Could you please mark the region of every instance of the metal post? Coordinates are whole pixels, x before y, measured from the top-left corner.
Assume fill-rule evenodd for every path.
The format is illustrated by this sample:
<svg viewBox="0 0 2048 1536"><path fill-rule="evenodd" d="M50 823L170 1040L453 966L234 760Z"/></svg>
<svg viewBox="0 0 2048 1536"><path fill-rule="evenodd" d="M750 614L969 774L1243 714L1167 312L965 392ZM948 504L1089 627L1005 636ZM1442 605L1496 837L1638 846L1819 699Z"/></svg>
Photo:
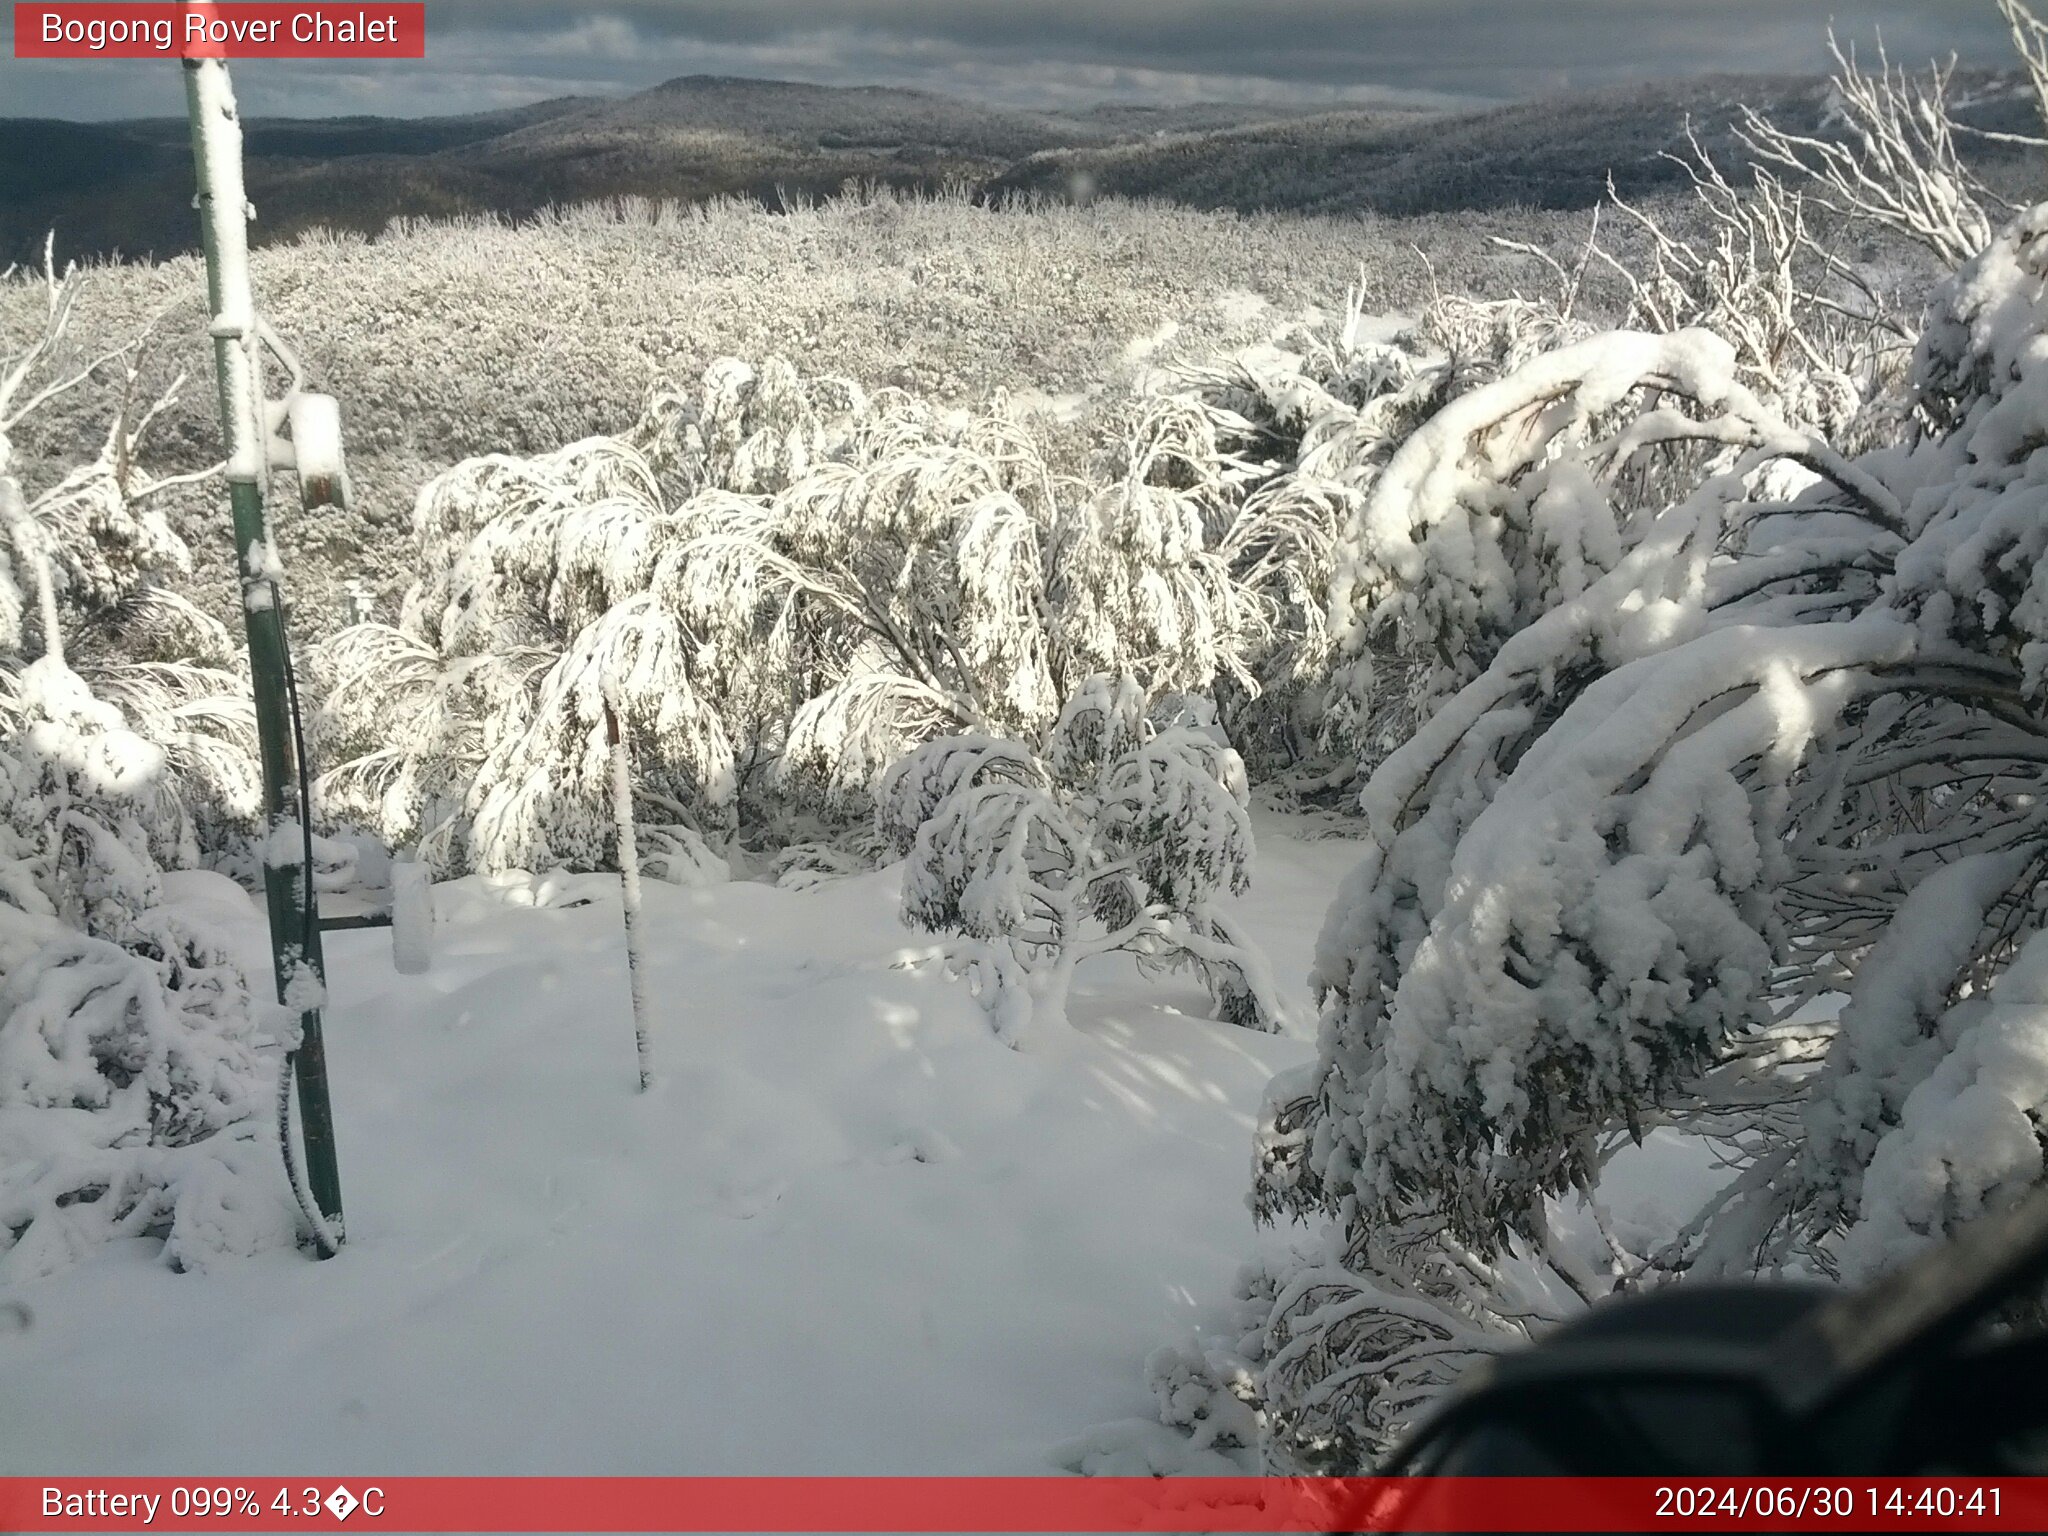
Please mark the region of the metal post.
<svg viewBox="0 0 2048 1536"><path fill-rule="evenodd" d="M632 797L629 753L609 685L603 707L617 843L617 853L622 879L622 894L630 997L639 1069L639 1087L644 1093L652 1083L651 1037L647 1019L645 990L646 976L641 944L642 898Z"/></svg>
<svg viewBox="0 0 2048 1536"><path fill-rule="evenodd" d="M239 122L226 66L222 60L186 58L184 62L229 486L264 785L263 869L279 1001L298 1010L300 1031L295 1064L308 1184L325 1228L314 1233L321 1257L331 1256L341 1240L343 1211L321 1028L325 975L316 897L305 851L308 806L301 804L278 558L266 526L264 504L269 439L248 263L247 216Z"/></svg>

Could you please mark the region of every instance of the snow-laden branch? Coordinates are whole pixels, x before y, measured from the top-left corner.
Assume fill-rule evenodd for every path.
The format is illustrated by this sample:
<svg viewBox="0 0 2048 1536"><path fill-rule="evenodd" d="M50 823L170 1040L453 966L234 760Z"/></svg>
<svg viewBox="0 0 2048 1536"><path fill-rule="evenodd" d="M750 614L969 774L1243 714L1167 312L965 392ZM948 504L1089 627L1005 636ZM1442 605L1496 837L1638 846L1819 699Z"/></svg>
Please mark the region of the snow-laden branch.
<svg viewBox="0 0 2048 1536"><path fill-rule="evenodd" d="M1866 71L1830 32L1829 45L1836 64L1830 105L1844 135L1838 139L1788 130L1753 109L1743 107L1737 132L1758 157L1804 179L1816 199L1841 213L1864 218L1922 244L1950 268L1979 253L1994 232L1989 208L2005 208L1968 166L1958 148L1947 95L1955 61L1933 67L1923 79L1893 65L1879 42L1877 72Z"/></svg>

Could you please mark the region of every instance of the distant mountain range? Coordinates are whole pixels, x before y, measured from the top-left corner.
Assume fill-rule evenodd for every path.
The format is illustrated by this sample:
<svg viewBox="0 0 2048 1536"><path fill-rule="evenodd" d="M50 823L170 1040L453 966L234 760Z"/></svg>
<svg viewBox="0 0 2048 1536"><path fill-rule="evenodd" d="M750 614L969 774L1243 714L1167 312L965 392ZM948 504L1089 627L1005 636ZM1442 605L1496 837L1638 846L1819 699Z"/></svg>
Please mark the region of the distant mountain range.
<svg viewBox="0 0 2048 1536"><path fill-rule="evenodd" d="M546 205L628 195L691 201L729 194L766 201L827 195L856 179L918 189L963 184L990 194L1147 196L1209 208L1416 213L1525 206L1573 208L1598 202L1610 170L1626 196L1673 184L1683 174L1661 154L1679 148L1689 119L1720 153L1733 148L1726 126L1742 101L1809 128L1826 118L1826 82L1770 76L1684 79L1462 112L1305 110L1226 104L1039 112L987 107L919 91L690 76L620 99L563 98L505 111L445 118L256 119L247 124L248 178L261 241L286 239L315 224L374 232L394 217L489 212L519 216ZM52 227L65 256L169 254L194 245L191 160L181 119L87 123L0 118L0 264L32 258ZM1985 75L1963 83L1977 125L2017 132L2033 128L2030 99L2007 77Z"/></svg>
<svg viewBox="0 0 2048 1536"><path fill-rule="evenodd" d="M1831 132L1831 86L1824 78L1721 75L1671 79L1453 113L1344 112L1224 127L1201 133L1040 151L989 181L989 191L1030 190L1157 198L1201 208L1270 209L1331 213L1368 210L1394 216L1521 207L1569 209L1595 206L1605 196L1610 176L1623 197L1636 198L1685 184L1687 172L1670 157L1688 152L1689 130L1725 170L1742 165L1746 152L1733 130L1742 106L1750 105L1787 127L1824 134ZM1956 116L1978 128L2007 133L2040 134L2033 96L2021 76L1984 72L1956 80ZM1987 170L1998 185L2024 183L2017 151L1980 139Z"/></svg>

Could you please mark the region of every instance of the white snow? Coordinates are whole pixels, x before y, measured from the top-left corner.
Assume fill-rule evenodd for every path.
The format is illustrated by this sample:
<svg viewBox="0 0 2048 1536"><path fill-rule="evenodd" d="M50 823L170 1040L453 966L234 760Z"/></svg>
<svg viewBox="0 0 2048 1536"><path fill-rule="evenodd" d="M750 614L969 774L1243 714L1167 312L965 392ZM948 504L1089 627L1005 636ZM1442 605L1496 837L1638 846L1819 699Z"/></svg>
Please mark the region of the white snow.
<svg viewBox="0 0 2048 1536"><path fill-rule="evenodd" d="M898 924L896 869L794 892L758 883L645 887L649 1000L666 1048L654 1088L637 1095L616 875L553 875L546 900L533 879L470 877L440 886L435 971L400 977L381 933L332 933L326 1034L351 1239L334 1261L279 1251L180 1277L141 1238L117 1242L54 1278L0 1296L34 1313L0 1369L0 1473L211 1475L258 1467L283 1473L1031 1473L1057 1470L1059 1449L1104 1423L1153 1417L1145 1359L1190 1332L1261 1244L1243 1201L1257 1105L1269 1076L1306 1060L1307 1043L1205 1021L1206 995L1194 976L1144 979L1123 959L1083 965L1063 1029L1024 1055L1002 1045L965 985L898 961L928 942ZM1302 841L1262 816L1253 896L1227 906L1272 954L1297 1008L1313 922L1357 844ZM261 917L243 902L237 952L262 954ZM234 905L208 878L201 896L217 918Z"/></svg>
<svg viewBox="0 0 2048 1536"><path fill-rule="evenodd" d="M242 128L225 64L200 60L188 74L208 182L203 212L211 227L212 259L221 298L208 330L213 337L233 343L225 352L226 415L232 435L226 473L230 482L260 482L265 465L261 428L261 383L251 339L255 328L247 234L248 206L243 171Z"/></svg>
<svg viewBox="0 0 2048 1536"><path fill-rule="evenodd" d="M331 395L303 393L294 397L289 405L295 468L302 482L323 480L339 485L346 476L339 404Z"/></svg>
<svg viewBox="0 0 2048 1536"><path fill-rule="evenodd" d="M1906 1097L1894 1127L1877 1142L1864 1176L1860 1217L1844 1236L1843 1270L1854 1278L1869 1278L1902 1261L1972 1218L2017 1204L2038 1186L2044 1173L2039 1121L2048 1101L2048 936L2036 933L1980 1003L1959 1004L1944 1023L1953 1047Z"/></svg>
<svg viewBox="0 0 2048 1536"><path fill-rule="evenodd" d="M1124 346L1123 355L1127 362L1140 363L1150 360L1172 341L1181 329L1179 322L1169 320L1163 322L1150 333L1133 338Z"/></svg>
<svg viewBox="0 0 2048 1536"><path fill-rule="evenodd" d="M397 860L391 865L391 900L393 963L397 973L410 976L425 974L431 968L434 916L432 885L428 868L414 860Z"/></svg>

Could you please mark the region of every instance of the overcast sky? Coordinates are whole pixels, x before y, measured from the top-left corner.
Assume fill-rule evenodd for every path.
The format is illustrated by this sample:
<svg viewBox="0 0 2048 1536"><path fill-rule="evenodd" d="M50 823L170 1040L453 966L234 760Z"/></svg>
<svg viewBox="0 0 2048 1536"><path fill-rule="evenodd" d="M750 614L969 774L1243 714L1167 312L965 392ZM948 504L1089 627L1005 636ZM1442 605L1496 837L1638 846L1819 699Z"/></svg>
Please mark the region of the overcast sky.
<svg viewBox="0 0 2048 1536"><path fill-rule="evenodd" d="M568 94L623 94L684 73L731 74L838 84L900 84L1023 106L1076 101L1502 99L1666 75L1716 71L1818 72L1825 67L1824 34L1831 17L1844 37L1867 41L1880 32L1895 58L1917 62L1954 51L1971 63L2002 63L2007 51L1993 0L619 0L431 0L426 60L370 64L245 62L235 69L246 111L267 114L420 114L479 110ZM0 9L0 116L119 117L183 112L175 68L167 63L15 61L10 6Z"/></svg>

